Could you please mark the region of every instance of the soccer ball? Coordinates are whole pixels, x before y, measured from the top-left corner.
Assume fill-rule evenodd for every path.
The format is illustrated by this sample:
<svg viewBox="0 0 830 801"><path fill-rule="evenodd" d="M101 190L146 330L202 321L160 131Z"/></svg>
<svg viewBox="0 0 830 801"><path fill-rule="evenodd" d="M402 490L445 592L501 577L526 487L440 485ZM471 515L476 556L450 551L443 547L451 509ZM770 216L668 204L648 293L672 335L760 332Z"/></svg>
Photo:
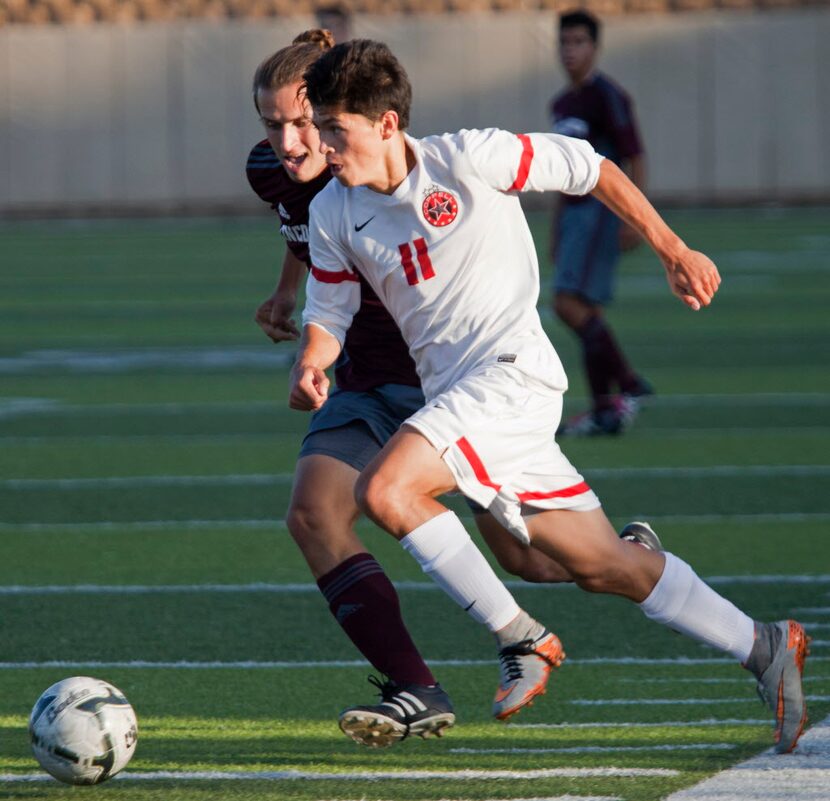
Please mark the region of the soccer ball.
<svg viewBox="0 0 830 801"><path fill-rule="evenodd" d="M28 727L34 756L42 767L55 778L66 783L80 785L96 784L111 778L125 767L134 753L137 740L137 723L134 711L122 692L107 682L89 677L71 677L63 680L51 686L40 696L31 713Z"/></svg>

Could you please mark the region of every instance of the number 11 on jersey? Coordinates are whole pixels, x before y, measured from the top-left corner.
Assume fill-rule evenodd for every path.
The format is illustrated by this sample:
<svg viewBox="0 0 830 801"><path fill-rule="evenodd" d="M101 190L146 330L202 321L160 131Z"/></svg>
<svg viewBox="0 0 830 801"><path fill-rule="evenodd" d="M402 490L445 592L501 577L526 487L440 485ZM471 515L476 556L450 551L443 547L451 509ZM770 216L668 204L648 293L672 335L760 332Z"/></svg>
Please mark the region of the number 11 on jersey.
<svg viewBox="0 0 830 801"><path fill-rule="evenodd" d="M418 264L424 281L434 278L435 274L428 252L428 248L427 244L423 238L419 236L413 243ZM418 272L413 260L412 246L408 243L403 243L398 246L402 261L402 265L409 285L411 286L419 283L419 279Z"/></svg>

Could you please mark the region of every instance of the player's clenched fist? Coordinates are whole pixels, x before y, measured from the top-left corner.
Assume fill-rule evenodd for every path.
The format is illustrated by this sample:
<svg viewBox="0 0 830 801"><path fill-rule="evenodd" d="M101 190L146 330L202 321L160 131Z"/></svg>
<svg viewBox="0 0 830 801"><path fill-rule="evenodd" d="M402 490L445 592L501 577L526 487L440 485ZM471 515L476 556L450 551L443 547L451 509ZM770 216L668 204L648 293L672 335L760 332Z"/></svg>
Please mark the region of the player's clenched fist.
<svg viewBox="0 0 830 801"><path fill-rule="evenodd" d="M328 396L329 381L324 370L314 366L295 365L291 375L291 384L289 398L289 408L305 411L313 411L319 409L325 402Z"/></svg>
<svg viewBox="0 0 830 801"><path fill-rule="evenodd" d="M678 254L671 257L663 257L663 263L666 270L668 282L674 294L693 310L697 311L703 306L709 306L722 280L716 266L712 260L703 253L686 248Z"/></svg>

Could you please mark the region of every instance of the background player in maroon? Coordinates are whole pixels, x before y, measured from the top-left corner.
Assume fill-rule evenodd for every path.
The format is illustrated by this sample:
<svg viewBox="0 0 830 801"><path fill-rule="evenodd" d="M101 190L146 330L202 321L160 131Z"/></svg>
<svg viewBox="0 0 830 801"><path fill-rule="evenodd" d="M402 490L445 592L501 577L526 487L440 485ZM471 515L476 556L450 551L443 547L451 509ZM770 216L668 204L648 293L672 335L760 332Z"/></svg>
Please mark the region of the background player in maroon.
<svg viewBox="0 0 830 801"><path fill-rule="evenodd" d="M406 418L423 405L423 395L413 362L396 326L367 283L361 281L361 305L348 332L343 353L335 369L337 387L323 408L314 416L301 450L287 521L289 530L301 549L337 621L367 659L391 680L380 685L383 704L348 708L341 716L341 728L357 740L374 746L387 745L408 734L428 735L452 724L452 706L417 651L402 621L397 594L380 566L367 551L353 528L359 513L352 493L359 473ZM297 338L292 318L299 284L308 267L308 204L330 179L300 88L301 72L320 55L317 44L300 42L275 54L260 66L254 80L255 102L268 136L251 150L246 173L253 188L280 216L282 233L288 247L277 289L257 310L256 321L275 342ZM532 647L517 655L504 650L529 637L556 640L506 596L506 608L516 617L496 635L502 654L502 680L493 713L505 719L543 691L551 665ZM567 572L544 555L521 550L482 508L475 517L497 554L516 572L536 580L569 581ZM327 48L332 40L320 31L301 36ZM479 622L486 622L477 609L470 614Z"/></svg>
<svg viewBox="0 0 830 801"><path fill-rule="evenodd" d="M551 251L555 265L553 307L556 315L579 337L592 408L562 425L558 434L619 434L638 412L638 398L652 393L651 386L634 371L616 340L602 309L611 300L620 251L632 248L641 241L637 233L592 196L578 197L558 196L551 231ZM598 20L588 12L578 11L561 15L559 26L559 55L571 85L552 99L550 111L553 132L588 140L596 151L622 168L641 191L645 190L645 163L643 147L629 94L596 68L600 26Z"/></svg>
<svg viewBox="0 0 830 801"><path fill-rule="evenodd" d="M361 466L367 438L360 414L380 430L395 416L379 397L374 414L355 397L376 386L392 383L404 394L421 395L417 375L396 327L369 292L349 334L349 351L357 356L340 360L336 373L338 386L345 391L324 413L315 417L300 452L287 520L289 531L301 550L337 622L368 661L391 681L381 687L386 703L416 705L417 712L407 727L380 729L371 744L384 747L408 734L430 735L454 723L452 705L420 655L402 620L397 593L380 564L369 554L353 528L358 515L352 489ZM257 309L256 320L274 342L295 339L298 332L292 320L299 283L305 278L308 265L308 206L331 176L319 151L319 140L300 92L302 73L333 41L328 31L316 30L302 35L259 65L254 78L254 101L268 137L251 149L246 172L253 190L278 213L287 247L279 282L273 294ZM401 700L396 694L404 690L410 698Z"/></svg>

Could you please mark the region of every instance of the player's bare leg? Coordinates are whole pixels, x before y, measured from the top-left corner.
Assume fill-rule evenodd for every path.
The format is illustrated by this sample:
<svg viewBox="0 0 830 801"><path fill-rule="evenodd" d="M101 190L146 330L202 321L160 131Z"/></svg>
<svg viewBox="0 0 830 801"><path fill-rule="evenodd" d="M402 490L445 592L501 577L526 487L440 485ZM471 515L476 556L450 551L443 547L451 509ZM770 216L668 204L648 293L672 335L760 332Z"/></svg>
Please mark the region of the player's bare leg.
<svg viewBox="0 0 830 801"><path fill-rule="evenodd" d="M494 700L493 713L498 719L506 719L544 692L552 668L560 664L565 655L558 638L520 608L471 539L456 515L437 501L434 497L456 488L455 479L440 455L420 433L404 426L364 470L356 485L358 504L373 521L393 535L450 597L478 622L484 624L495 636L500 649L501 681Z"/></svg>
<svg viewBox="0 0 830 801"><path fill-rule="evenodd" d="M354 498L354 485L359 474L355 468L338 459L322 454L309 454L298 460L291 503L287 517L289 530L300 548L337 622L370 663L390 680L377 683L381 693L382 704L349 707L340 716L341 730L357 742L374 747L388 746L410 735L429 736L453 725L455 719L450 699L437 683L414 644L402 619L397 593L382 568L367 551L353 528L360 513Z"/></svg>
<svg viewBox="0 0 830 801"><path fill-rule="evenodd" d="M287 515L287 526L316 580L347 559L367 550L354 530L354 525L361 513L354 500L354 486L359 474L357 470L340 460L323 454L312 454L298 459L291 500Z"/></svg>
<svg viewBox="0 0 830 801"><path fill-rule="evenodd" d="M526 518L526 522L533 546L560 564L580 587L588 591L620 595L639 603L648 596L662 574L665 560L663 554L622 541L602 509L598 508L589 512L558 511L544 511Z"/></svg>
<svg viewBox="0 0 830 801"><path fill-rule="evenodd" d="M476 526L490 549L504 570L528 582L535 583L555 583L572 582L573 578L566 568L535 547L522 544L511 534L490 514L475 514Z"/></svg>
<svg viewBox="0 0 830 801"><path fill-rule="evenodd" d="M590 512L548 511L528 518L528 529L533 543L569 570L580 587L589 591L617 594L637 602L646 616L696 640L731 654L758 679L759 692L775 714L775 748L780 753L790 752L795 747L808 718L802 684L804 663L809 653L809 640L800 624L790 619L770 624L755 621L704 583L685 562L668 552L658 552L620 540L600 508Z"/></svg>

